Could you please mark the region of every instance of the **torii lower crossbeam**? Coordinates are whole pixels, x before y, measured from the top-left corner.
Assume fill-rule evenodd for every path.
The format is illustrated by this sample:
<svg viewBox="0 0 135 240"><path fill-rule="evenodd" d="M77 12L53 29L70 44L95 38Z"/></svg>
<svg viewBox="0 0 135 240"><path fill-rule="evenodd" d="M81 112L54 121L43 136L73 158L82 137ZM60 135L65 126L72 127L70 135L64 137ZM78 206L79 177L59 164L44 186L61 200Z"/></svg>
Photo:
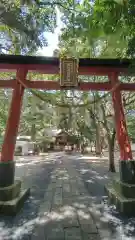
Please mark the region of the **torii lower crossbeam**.
<svg viewBox="0 0 135 240"><path fill-rule="evenodd" d="M47 81L39 80L33 81L25 80L25 84L27 85L27 88L35 89L48 90L62 90L58 81ZM99 82L80 82L78 88L76 88L76 90L83 91L111 91L112 87L111 82L97 83ZM10 88L14 89L16 84L16 80L15 79L13 80L0 80L0 88ZM135 83L120 83L119 91L129 91L134 92L135 90Z"/></svg>

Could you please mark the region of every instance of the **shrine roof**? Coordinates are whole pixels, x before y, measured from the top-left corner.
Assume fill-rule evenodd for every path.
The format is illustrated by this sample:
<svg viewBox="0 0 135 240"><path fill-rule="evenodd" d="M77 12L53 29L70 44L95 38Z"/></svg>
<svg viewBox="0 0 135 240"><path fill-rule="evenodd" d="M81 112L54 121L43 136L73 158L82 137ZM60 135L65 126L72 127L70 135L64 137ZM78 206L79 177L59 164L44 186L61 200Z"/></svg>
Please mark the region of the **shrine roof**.
<svg viewBox="0 0 135 240"><path fill-rule="evenodd" d="M0 64L14 64L33 65L50 65L58 67L59 65L59 58L51 57L33 56L27 56L15 55L11 55L1 54L0 57ZM82 67L103 67L123 68L127 68L131 65L134 60L124 59L104 59L84 58L80 58L79 61L79 66Z"/></svg>

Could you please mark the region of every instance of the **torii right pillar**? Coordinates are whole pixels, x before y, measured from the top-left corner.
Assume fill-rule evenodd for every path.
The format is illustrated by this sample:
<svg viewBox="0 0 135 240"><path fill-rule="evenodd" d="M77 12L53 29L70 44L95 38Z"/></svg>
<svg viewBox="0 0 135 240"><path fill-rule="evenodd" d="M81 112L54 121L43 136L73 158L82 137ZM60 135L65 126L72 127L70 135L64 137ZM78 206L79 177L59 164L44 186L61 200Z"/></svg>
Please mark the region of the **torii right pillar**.
<svg viewBox="0 0 135 240"><path fill-rule="evenodd" d="M113 73L109 74L109 79L112 85L112 89L114 89L112 93L112 98L114 110L114 116L116 132L116 135L119 146L120 153L119 168L119 172L118 177L116 174L111 184L109 184L106 188L109 198L113 204L115 204L117 209L122 213L128 216L135 216L135 161L133 160L130 142L129 139L127 129L126 122L123 105L121 96L119 80L118 79L118 73Z"/></svg>

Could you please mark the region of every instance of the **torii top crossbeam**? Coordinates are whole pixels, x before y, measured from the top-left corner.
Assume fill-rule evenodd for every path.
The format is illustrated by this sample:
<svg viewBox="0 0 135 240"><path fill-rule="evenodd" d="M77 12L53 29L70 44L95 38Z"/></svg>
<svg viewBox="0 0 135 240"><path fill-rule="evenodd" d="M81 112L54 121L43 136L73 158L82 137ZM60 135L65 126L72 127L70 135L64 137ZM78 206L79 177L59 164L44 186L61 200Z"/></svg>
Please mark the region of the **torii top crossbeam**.
<svg viewBox="0 0 135 240"><path fill-rule="evenodd" d="M30 72L32 71L43 74L59 74L59 59L52 57L27 56L13 55L0 55L0 71L2 72L11 71L15 71L19 69ZM114 72L120 75L120 74L124 75L129 73L129 69L131 65L133 60L123 59L86 59L88 58L82 59L82 57L79 61L78 75L86 75L107 76ZM36 81L30 81L26 80L25 83L28 88L32 88L50 90L60 90L59 82L55 81L42 81L39 79ZM92 90L105 91L109 91L113 88L109 81L101 83L95 82L81 82L78 89L83 91ZM5 81L0 79L0 88L14 88L15 82L16 81L8 79ZM120 90L129 91L135 91L135 83L120 83Z"/></svg>
<svg viewBox="0 0 135 240"><path fill-rule="evenodd" d="M43 73L50 74L58 74L59 72L59 59L57 58L51 57L31 56L10 55L0 55L0 69L16 69L22 67L26 69L31 70L42 71ZM125 73L129 67L131 65L132 61L127 59L94 59L84 58L86 59L81 58L80 60L79 58L79 74L82 75L106 75L110 71L115 71L123 73Z"/></svg>

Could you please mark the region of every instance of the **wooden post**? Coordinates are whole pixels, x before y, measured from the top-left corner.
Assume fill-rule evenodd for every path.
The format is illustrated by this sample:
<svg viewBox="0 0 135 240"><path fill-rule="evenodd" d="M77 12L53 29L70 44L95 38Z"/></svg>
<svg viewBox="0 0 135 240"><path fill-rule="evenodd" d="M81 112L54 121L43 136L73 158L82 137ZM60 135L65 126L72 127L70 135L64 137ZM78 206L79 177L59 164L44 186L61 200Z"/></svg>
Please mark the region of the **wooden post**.
<svg viewBox="0 0 135 240"><path fill-rule="evenodd" d="M118 79L118 75L117 73L113 73L109 75L109 76L112 86L114 89L112 92L113 105L114 109L114 117L116 129L116 133L117 139L119 145L120 151L120 160L127 160L132 159L132 154L131 147L128 135L127 129L126 122L123 105L121 96L119 80ZM115 88L115 85L117 85L117 88Z"/></svg>
<svg viewBox="0 0 135 240"><path fill-rule="evenodd" d="M4 162L12 161L13 160L15 147L16 142L16 138L18 131L19 124L20 118L22 101L24 92L24 88L18 81L18 79L21 79L23 82L26 77L27 72L24 70L20 70L20 68L17 72L16 77L16 84L14 89L13 90L12 99L10 108L9 112L9 116L7 122L6 130L5 134L4 141L2 148L1 157L1 161Z"/></svg>
<svg viewBox="0 0 135 240"><path fill-rule="evenodd" d="M8 117L5 135L1 153L0 170L0 187L6 187L14 184L15 169L14 154L15 146L16 142L16 138L18 130L20 118L22 101L23 98L24 88L19 82L20 81L17 80L22 79L23 82L26 78L26 76L27 72L24 70L18 70L16 76L16 82L15 86L13 90L12 99Z"/></svg>

